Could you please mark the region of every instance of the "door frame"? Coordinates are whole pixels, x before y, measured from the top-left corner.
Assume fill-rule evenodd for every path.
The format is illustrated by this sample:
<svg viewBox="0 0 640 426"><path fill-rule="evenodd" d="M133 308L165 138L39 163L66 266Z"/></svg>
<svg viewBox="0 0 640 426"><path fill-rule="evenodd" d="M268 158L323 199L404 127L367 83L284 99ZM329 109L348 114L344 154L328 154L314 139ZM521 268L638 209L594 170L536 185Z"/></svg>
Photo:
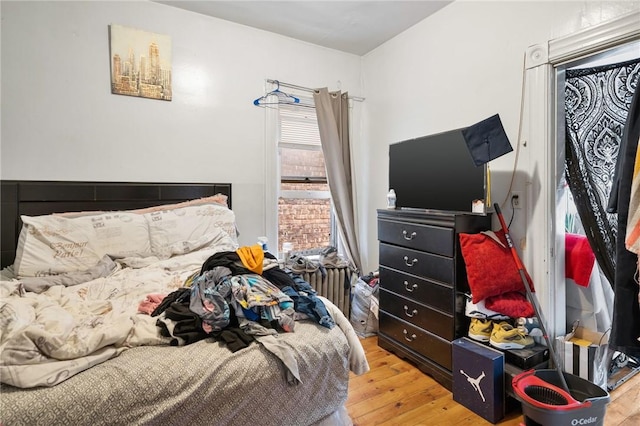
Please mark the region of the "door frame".
<svg viewBox="0 0 640 426"><path fill-rule="evenodd" d="M525 187L527 205L533 207L525 211L529 226L526 231L527 251L523 260L529 265L536 288L536 294L550 338L565 334L565 320L564 237L564 218L556 208L560 198L559 188L564 170L564 145L558 143L558 136L564 127L564 112L557 102L557 74L563 70L558 68L569 62L613 48L628 42L640 39L640 11L634 11L598 25L528 48L525 57L525 75L527 100L526 125L523 142L529 148L526 166L529 171Z"/></svg>

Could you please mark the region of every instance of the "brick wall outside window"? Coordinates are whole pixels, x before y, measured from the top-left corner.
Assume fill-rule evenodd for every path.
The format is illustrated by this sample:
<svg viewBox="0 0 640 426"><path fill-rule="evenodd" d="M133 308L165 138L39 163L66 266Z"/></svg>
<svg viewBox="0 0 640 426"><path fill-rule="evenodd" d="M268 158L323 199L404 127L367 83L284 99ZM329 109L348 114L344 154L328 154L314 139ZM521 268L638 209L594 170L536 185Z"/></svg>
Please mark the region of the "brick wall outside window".
<svg viewBox="0 0 640 426"><path fill-rule="evenodd" d="M278 203L279 215L279 251L281 251L283 242L292 242L294 251L311 249L324 247L330 245L330 234L331 230L330 221L330 202L326 199L284 199L280 198Z"/></svg>
<svg viewBox="0 0 640 426"><path fill-rule="evenodd" d="M297 198L285 198L279 197L278 204L279 232L278 238L279 242L278 251L282 251L282 243L291 242L295 251L320 248L330 245L331 229L331 204L329 199ZM281 154L281 176L311 177L322 177L326 175L323 156L321 151L315 151L295 149L282 149ZM329 191L328 184L318 183L281 183L281 190L316 191Z"/></svg>

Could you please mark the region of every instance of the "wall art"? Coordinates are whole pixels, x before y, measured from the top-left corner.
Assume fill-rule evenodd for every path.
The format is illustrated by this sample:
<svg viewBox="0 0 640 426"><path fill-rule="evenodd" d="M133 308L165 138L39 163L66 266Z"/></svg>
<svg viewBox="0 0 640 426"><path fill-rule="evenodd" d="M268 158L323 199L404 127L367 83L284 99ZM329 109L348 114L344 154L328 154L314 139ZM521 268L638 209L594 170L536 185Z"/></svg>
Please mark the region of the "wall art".
<svg viewBox="0 0 640 426"><path fill-rule="evenodd" d="M111 24L109 29L110 45L111 80L111 90L113 94L132 96L171 101L172 97L172 79L171 62L172 58L171 37L115 24Z"/></svg>

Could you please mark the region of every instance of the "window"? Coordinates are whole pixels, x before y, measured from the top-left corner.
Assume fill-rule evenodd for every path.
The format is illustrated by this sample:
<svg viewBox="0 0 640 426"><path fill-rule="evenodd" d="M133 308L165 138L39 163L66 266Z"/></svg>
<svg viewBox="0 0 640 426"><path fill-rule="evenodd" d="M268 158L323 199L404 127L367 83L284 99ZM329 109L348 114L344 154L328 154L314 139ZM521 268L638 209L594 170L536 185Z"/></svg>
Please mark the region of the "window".
<svg viewBox="0 0 640 426"><path fill-rule="evenodd" d="M328 245L336 246L336 230L326 172L313 100L301 98L302 106L282 104L278 106L278 124L279 128L278 149L279 190L278 195L278 252L282 252L282 243L287 242L293 243L293 250L297 252L302 251L306 254L315 254Z"/></svg>

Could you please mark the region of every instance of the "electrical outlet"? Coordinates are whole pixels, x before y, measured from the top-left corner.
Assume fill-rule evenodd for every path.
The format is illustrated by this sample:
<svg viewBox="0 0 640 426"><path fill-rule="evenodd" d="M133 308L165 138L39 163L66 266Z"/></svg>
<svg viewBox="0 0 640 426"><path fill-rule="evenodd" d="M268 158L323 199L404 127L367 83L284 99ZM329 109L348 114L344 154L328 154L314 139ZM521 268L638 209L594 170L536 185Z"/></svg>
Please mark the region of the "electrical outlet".
<svg viewBox="0 0 640 426"><path fill-rule="evenodd" d="M524 202L523 196L521 192L519 191L512 191L510 201L511 199L511 206L515 209L521 209Z"/></svg>

